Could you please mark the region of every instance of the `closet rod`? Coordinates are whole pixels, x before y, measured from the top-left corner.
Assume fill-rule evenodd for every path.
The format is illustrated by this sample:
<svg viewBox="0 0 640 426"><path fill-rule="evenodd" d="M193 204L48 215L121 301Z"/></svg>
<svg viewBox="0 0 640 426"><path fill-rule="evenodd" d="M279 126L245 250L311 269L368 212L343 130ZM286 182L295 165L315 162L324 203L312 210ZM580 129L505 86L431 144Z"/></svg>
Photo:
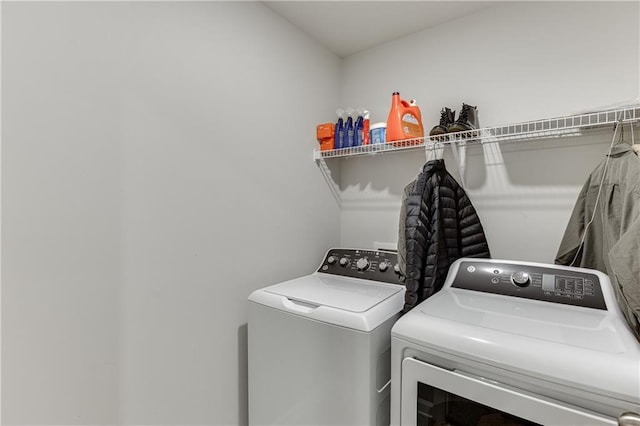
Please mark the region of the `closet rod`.
<svg viewBox="0 0 640 426"><path fill-rule="evenodd" d="M587 130L604 127L618 123L632 123L640 121L640 105L622 108L576 115L559 117L478 129L469 131L445 134L429 137L409 139L387 143L360 146L340 149L322 151L314 150L314 161L330 158L349 157L361 155L373 155L381 153L421 149L433 149L444 144L514 141L555 138L571 136L580 136L583 130Z"/></svg>

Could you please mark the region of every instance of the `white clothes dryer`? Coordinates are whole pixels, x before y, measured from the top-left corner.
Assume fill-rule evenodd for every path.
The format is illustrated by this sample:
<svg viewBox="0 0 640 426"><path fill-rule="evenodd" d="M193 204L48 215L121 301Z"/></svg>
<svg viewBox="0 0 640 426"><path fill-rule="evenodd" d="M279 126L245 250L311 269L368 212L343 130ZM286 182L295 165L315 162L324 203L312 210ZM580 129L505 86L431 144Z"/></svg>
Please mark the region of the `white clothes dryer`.
<svg viewBox="0 0 640 426"><path fill-rule="evenodd" d="M353 249L330 249L316 273L255 291L249 296L248 317L249 425L389 425L390 415L391 327L400 315L404 301L404 286L399 277L396 253L381 251Z"/></svg>
<svg viewBox="0 0 640 426"><path fill-rule="evenodd" d="M607 276L599 271L537 263L479 259L460 259L452 265L443 289L397 320L392 330L392 425L615 425L620 421L634 421L640 411L640 345L623 319Z"/></svg>

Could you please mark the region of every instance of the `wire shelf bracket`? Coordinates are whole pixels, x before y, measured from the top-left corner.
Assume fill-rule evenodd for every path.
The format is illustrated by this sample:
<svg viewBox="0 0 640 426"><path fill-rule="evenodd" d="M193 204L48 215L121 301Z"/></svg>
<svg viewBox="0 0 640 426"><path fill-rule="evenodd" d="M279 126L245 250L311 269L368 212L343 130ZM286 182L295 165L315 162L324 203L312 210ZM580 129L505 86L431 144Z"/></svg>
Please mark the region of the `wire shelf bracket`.
<svg viewBox="0 0 640 426"><path fill-rule="evenodd" d="M316 162L326 182L329 187L332 194L339 208L343 207L342 206L342 199L340 190L338 184L334 180L331 175L331 171L328 166L324 158L320 157L321 158L316 158Z"/></svg>

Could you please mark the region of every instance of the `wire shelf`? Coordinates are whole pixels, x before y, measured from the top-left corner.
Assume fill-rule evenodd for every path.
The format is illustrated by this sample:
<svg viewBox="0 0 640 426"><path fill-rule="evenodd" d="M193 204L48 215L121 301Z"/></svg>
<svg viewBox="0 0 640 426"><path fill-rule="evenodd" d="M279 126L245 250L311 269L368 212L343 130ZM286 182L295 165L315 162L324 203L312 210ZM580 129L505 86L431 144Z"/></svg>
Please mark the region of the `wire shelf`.
<svg viewBox="0 0 640 426"><path fill-rule="evenodd" d="M605 127L619 122L626 123L640 121L640 105L618 109L532 121L447 134L395 141L379 144L373 144L347 148L321 151L314 149L314 161L330 158L347 157L362 155L374 155L382 153L422 149L426 150L438 148L444 144L459 143L490 143L555 138L580 135L583 130Z"/></svg>

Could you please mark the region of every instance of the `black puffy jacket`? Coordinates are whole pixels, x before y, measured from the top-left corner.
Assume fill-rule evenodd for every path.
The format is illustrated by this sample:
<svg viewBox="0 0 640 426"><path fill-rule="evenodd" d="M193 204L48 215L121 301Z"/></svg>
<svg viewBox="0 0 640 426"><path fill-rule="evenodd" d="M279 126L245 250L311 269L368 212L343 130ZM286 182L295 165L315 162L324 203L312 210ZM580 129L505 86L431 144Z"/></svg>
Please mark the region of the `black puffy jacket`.
<svg viewBox="0 0 640 426"><path fill-rule="evenodd" d="M405 197L401 211L398 249L401 273L405 276L406 287L404 312L406 312L442 288L450 266L456 259L463 257L490 257L490 251L479 218L466 193L447 171L443 160L433 160L426 163L418 177L405 188Z"/></svg>

